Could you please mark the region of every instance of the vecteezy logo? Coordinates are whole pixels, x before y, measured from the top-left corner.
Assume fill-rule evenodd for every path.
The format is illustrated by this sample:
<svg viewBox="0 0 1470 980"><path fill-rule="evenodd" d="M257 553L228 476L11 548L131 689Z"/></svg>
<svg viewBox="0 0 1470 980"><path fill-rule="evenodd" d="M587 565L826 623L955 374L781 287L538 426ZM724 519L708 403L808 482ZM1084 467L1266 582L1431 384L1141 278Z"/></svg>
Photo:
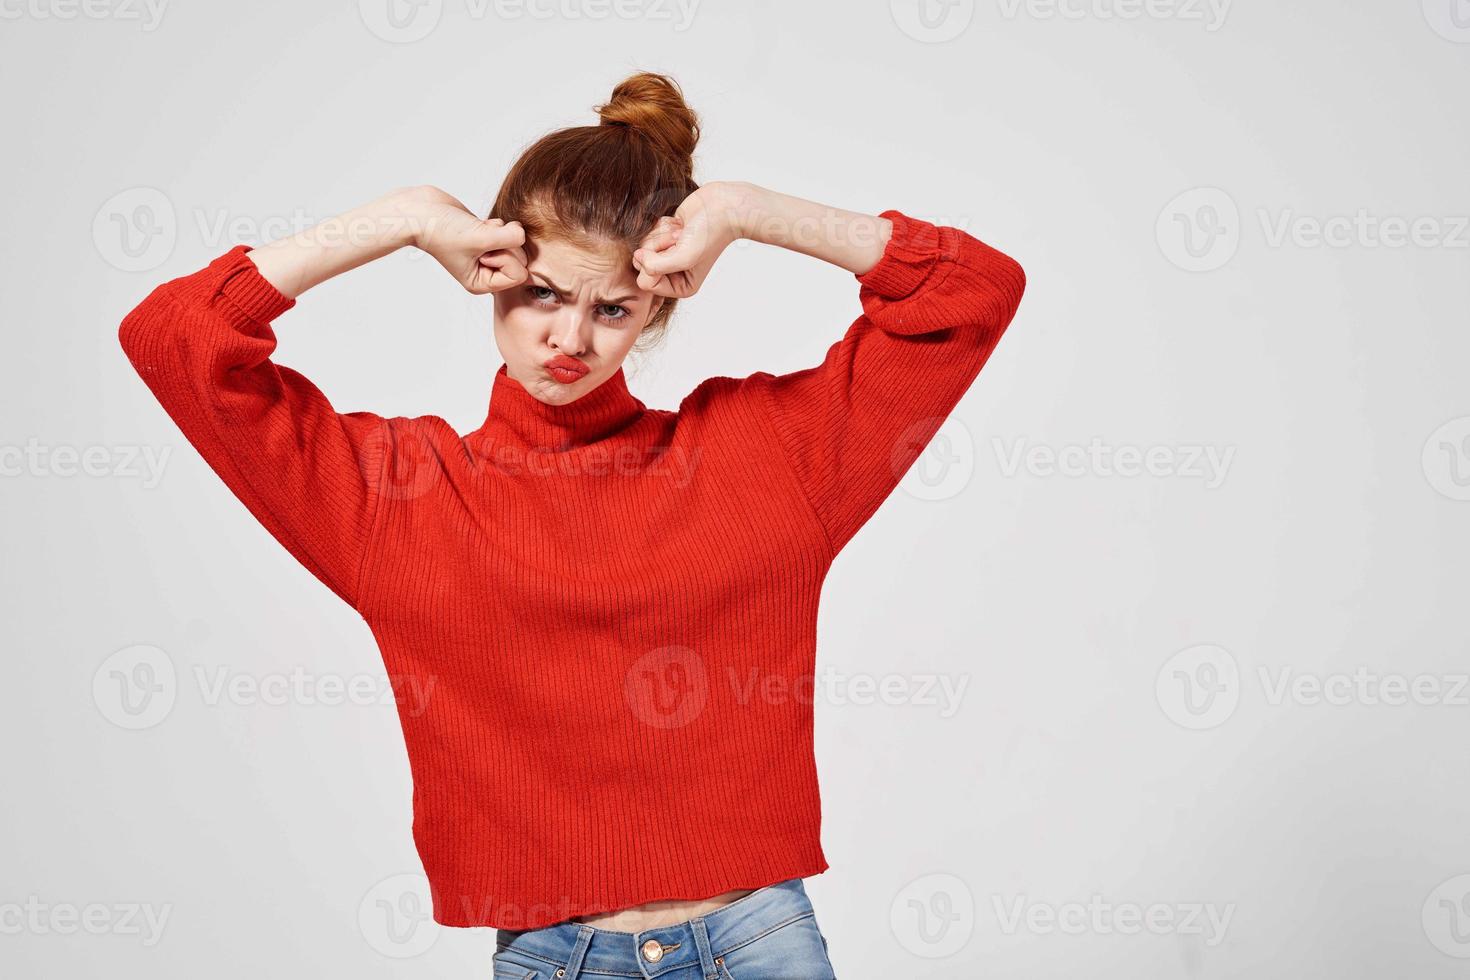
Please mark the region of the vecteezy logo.
<svg viewBox="0 0 1470 980"><path fill-rule="evenodd" d="M900 488L920 500L933 501L952 498L964 490L974 473L976 455L974 441L967 427L957 418L931 417L917 421L908 426L896 441L892 452L891 463L895 473L902 473Z"/></svg>
<svg viewBox="0 0 1470 980"><path fill-rule="evenodd" d="M394 958L409 958L426 952L438 938L440 930L432 917L432 897L427 879L423 874L404 873L381 880L367 892L360 903L358 918L361 933L370 946L382 955Z"/></svg>
<svg viewBox="0 0 1470 980"><path fill-rule="evenodd" d="M1462 874L1446 880L1436 887L1425 900L1421 913L1423 929L1430 942L1444 954L1457 958L1470 958L1470 874Z"/></svg>
<svg viewBox="0 0 1470 980"><path fill-rule="evenodd" d="M1219 188L1203 187L1183 192L1170 201L1161 211L1156 222L1156 240L1163 254L1170 262L1187 271L1212 271L1225 265L1235 254L1239 244L1241 231L1238 209L1231 196Z"/></svg>
<svg viewBox="0 0 1470 980"><path fill-rule="evenodd" d="M973 18L975 6L974 0L890 0L890 12L895 23L904 34L922 43L940 43L951 40L965 31Z"/></svg>
<svg viewBox="0 0 1470 980"><path fill-rule="evenodd" d="M165 651L152 645L135 645L117 651L106 658L94 673L92 686L93 700L100 713L109 721L123 729L140 730L152 727L164 720L171 711L177 699L178 688L174 664Z"/></svg>
<svg viewBox="0 0 1470 980"><path fill-rule="evenodd" d="M93 239L99 254L112 267L125 272L149 271L163 264L171 256L177 240L177 221L173 204L162 191L151 187L135 187L123 191L110 198L98 209L93 221Z"/></svg>
<svg viewBox="0 0 1470 980"><path fill-rule="evenodd" d="M1421 465L1426 478L1434 489L1448 498L1459 501L1470 500L1470 415L1446 422L1433 432L1424 444L1421 457Z"/></svg>
<svg viewBox="0 0 1470 980"><path fill-rule="evenodd" d="M640 657L627 670L624 680L625 698L634 715L647 724L659 728L675 728L688 724L702 712L708 696L708 682L703 660L696 651L685 646L671 645L652 650Z"/></svg>
<svg viewBox="0 0 1470 980"><path fill-rule="evenodd" d="M1470 0L1422 0L1422 7L1425 18L1431 28L1442 37L1456 43L1470 43Z"/></svg>
<svg viewBox="0 0 1470 980"><path fill-rule="evenodd" d="M442 0L358 0L359 11L362 21L371 33L383 40L393 43L412 43L427 37L438 25L442 12Z"/></svg>
<svg viewBox="0 0 1470 980"><path fill-rule="evenodd" d="M1164 663L1156 677L1156 698L1165 715L1181 727L1196 730L1213 728L1225 722L1235 711L1240 699L1241 684L1238 664L1232 654L1223 648L1212 644L1201 644L1177 652Z"/></svg>
<svg viewBox="0 0 1470 980"><path fill-rule="evenodd" d="M384 420L361 439L357 451L359 468L366 474L382 473L377 485L380 496L393 500L415 500L433 490L443 476L443 463L434 450L428 434L411 425L405 426L395 432L390 431L391 422Z"/></svg>
<svg viewBox="0 0 1470 980"><path fill-rule="evenodd" d="M917 956L933 959L951 956L959 952L969 941L975 929L976 919L974 898L966 883L956 875L937 873L919 877L908 884L895 896L890 911L890 923L893 933L903 948Z"/></svg>

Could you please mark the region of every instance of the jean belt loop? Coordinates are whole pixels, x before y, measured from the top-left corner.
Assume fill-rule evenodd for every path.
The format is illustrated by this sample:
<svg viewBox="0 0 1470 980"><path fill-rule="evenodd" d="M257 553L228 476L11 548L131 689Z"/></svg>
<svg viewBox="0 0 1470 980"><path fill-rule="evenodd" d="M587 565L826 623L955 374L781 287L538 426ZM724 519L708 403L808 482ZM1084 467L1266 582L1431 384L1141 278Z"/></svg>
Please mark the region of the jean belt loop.
<svg viewBox="0 0 1470 980"><path fill-rule="evenodd" d="M583 924L578 931L578 936L566 965L564 980L576 980L581 976L582 966L595 931L593 927Z"/></svg>
<svg viewBox="0 0 1470 980"><path fill-rule="evenodd" d="M690 920L703 974L704 980L718 980L719 972L715 964L710 944L706 922L702 916L698 916Z"/></svg>

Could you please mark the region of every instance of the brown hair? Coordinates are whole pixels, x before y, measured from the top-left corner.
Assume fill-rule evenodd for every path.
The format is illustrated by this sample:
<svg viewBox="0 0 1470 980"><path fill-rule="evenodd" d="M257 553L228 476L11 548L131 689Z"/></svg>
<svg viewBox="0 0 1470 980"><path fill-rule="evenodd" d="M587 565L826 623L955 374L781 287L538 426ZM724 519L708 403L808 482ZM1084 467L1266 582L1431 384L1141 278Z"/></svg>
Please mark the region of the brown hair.
<svg viewBox="0 0 1470 980"><path fill-rule="evenodd" d="M679 85L667 75L639 71L615 86L609 101L596 107L600 125L569 127L547 133L523 151L503 181L489 216L521 223L528 238L554 239L594 250L617 249L629 257L661 217L673 214L681 202L700 186L692 179L693 155L700 133L698 118L685 102ZM664 334L676 300L668 297L641 333L636 346L649 346Z"/></svg>

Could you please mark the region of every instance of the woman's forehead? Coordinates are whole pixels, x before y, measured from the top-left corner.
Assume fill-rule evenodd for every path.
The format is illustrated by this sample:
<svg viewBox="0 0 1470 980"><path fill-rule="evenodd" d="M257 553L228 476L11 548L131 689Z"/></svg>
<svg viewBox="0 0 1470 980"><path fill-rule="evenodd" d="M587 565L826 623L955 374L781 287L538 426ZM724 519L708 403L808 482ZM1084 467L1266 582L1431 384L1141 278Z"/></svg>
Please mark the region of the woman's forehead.
<svg viewBox="0 0 1470 980"><path fill-rule="evenodd" d="M637 291L637 271L632 264L631 254L619 245L594 248L583 247L558 239L527 240L528 272L551 282L561 291L621 289Z"/></svg>

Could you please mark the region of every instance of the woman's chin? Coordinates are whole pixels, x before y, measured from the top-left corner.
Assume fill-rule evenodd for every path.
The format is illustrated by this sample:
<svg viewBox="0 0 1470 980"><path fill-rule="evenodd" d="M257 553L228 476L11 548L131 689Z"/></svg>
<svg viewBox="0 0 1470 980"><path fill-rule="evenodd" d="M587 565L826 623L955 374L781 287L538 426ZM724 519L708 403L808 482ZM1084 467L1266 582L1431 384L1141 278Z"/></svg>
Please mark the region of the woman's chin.
<svg viewBox="0 0 1470 980"><path fill-rule="evenodd" d="M547 404L554 405L566 404L576 400L592 387L588 383L591 375L585 375L575 381L563 382L550 375L545 369L540 369L532 390L537 399Z"/></svg>

